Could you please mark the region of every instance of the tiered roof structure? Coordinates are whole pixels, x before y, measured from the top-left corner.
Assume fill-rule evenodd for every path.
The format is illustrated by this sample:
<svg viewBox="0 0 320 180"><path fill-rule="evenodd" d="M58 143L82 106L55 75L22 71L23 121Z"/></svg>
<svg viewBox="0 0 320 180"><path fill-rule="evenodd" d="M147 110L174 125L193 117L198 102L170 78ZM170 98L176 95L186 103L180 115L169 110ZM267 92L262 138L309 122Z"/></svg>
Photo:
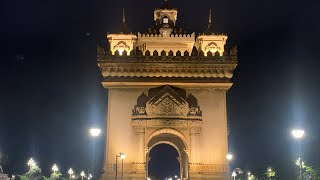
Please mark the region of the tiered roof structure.
<svg viewBox="0 0 320 180"><path fill-rule="evenodd" d="M107 35L110 45L109 51L105 51L103 47L98 47L98 64L105 79L103 83L106 87L119 85L119 83L127 82L131 84L147 81L160 82L177 82L186 83L190 80L203 83L217 83L228 82L233 75L233 71L237 64L237 51L235 46L228 51L225 50L227 35L214 33L211 9L210 8L208 27L203 33L196 36L195 33L190 34L186 34L184 30L177 26L178 9L169 8L168 1L165 0L162 7L154 10L154 25L147 30L146 33L139 33L135 34L126 32L126 22L124 10L123 12L121 33L113 33Z"/></svg>

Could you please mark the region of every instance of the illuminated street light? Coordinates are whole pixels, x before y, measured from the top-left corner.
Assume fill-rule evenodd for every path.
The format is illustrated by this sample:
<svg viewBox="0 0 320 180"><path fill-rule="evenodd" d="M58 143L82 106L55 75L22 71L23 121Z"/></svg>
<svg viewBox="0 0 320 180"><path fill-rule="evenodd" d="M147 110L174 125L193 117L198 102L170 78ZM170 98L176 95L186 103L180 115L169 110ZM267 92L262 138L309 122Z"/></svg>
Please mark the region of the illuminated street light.
<svg viewBox="0 0 320 180"><path fill-rule="evenodd" d="M297 139L301 139L304 135L305 131L304 133L304 130L300 129L293 129L291 132L292 136Z"/></svg>
<svg viewBox="0 0 320 180"><path fill-rule="evenodd" d="M233 171L232 174L233 179L235 180L235 179L237 175L235 171Z"/></svg>
<svg viewBox="0 0 320 180"><path fill-rule="evenodd" d="M121 176L123 180L123 171L124 165L123 167L123 162L126 156L124 153L120 153L120 157L122 161L122 171Z"/></svg>
<svg viewBox="0 0 320 180"><path fill-rule="evenodd" d="M232 161L233 157L234 156L230 153L229 152L226 156L226 158L228 161ZM230 168L231 170L230 165L228 162L228 177L230 174Z"/></svg>
<svg viewBox="0 0 320 180"><path fill-rule="evenodd" d="M305 133L303 129L293 129L291 132L291 133L294 138L299 140L303 138L304 137L304 133ZM302 168L303 164L302 164L303 162L301 156L301 142L299 142L299 153L300 169L299 173L300 173L301 180L303 180L303 166Z"/></svg>
<svg viewBox="0 0 320 180"><path fill-rule="evenodd" d="M96 137L100 135L101 133L101 129L97 128L90 128L89 131L91 136Z"/></svg>
<svg viewBox="0 0 320 180"><path fill-rule="evenodd" d="M69 177L69 179L72 179L72 176L74 173L71 167L68 171Z"/></svg>
<svg viewBox="0 0 320 180"><path fill-rule="evenodd" d="M58 167L55 163L52 168L53 173L55 173L59 171Z"/></svg>
<svg viewBox="0 0 320 180"><path fill-rule="evenodd" d="M229 153L229 154L226 155L227 160L229 160L229 161L233 159L233 155Z"/></svg>
<svg viewBox="0 0 320 180"><path fill-rule="evenodd" d="M81 171L80 175L82 178L82 180L83 180L83 179L85 175L84 171Z"/></svg>
<svg viewBox="0 0 320 180"><path fill-rule="evenodd" d="M37 165L35 161L34 162L33 158L30 158L28 162L27 163L27 164L29 167L31 169L35 168Z"/></svg>

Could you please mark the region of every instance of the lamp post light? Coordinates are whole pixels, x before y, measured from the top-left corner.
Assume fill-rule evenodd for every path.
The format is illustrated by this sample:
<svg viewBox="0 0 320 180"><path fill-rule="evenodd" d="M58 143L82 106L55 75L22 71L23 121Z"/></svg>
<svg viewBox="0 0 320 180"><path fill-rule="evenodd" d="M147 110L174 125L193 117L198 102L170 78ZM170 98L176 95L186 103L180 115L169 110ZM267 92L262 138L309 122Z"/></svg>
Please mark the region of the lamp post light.
<svg viewBox="0 0 320 180"><path fill-rule="evenodd" d="M92 137L95 137L100 136L101 132L101 129L97 128L91 128L90 127L89 132Z"/></svg>
<svg viewBox="0 0 320 180"><path fill-rule="evenodd" d="M122 170L121 177L123 180L123 160L124 160L126 156L125 153L120 152L120 154L118 155L116 155L116 163L115 167L116 165L115 172L115 179L117 180L118 172L118 158L120 157L122 160Z"/></svg>
<svg viewBox="0 0 320 180"><path fill-rule="evenodd" d="M95 165L94 167L95 159L95 154L94 149L95 151L96 142L94 141L92 141L92 144L91 151L88 151L92 153L90 156L92 158L91 163L91 169L93 174L95 174ZM101 135L102 131L101 129L96 127L93 127L89 129L89 133L91 137L96 138L97 138Z"/></svg>
<svg viewBox="0 0 320 180"><path fill-rule="evenodd" d="M37 166L36 162L32 159L34 158L30 158L27 163L28 167L29 165L30 170L36 167Z"/></svg>
<svg viewBox="0 0 320 180"><path fill-rule="evenodd" d="M226 158L229 162L232 161L233 157L234 156L230 153L229 152L226 156ZM230 178L230 168L231 170L229 163L228 164L228 175ZM228 179L229 179L229 178L228 177Z"/></svg>
<svg viewBox="0 0 320 180"><path fill-rule="evenodd" d="M81 171L80 175L82 178L82 180L83 180L83 179L85 175L84 171Z"/></svg>
<svg viewBox="0 0 320 180"><path fill-rule="evenodd" d="M59 171L58 167L55 163L52 168L52 170L54 174Z"/></svg>
<svg viewBox="0 0 320 180"><path fill-rule="evenodd" d="M72 179L72 176L74 172L73 171L71 167L68 171L69 177L70 180Z"/></svg>
<svg viewBox="0 0 320 180"><path fill-rule="evenodd" d="M235 180L235 179L237 175L235 171L233 171L232 174L233 180Z"/></svg>
<svg viewBox="0 0 320 180"><path fill-rule="evenodd" d="M295 139L300 140L304 137L305 131L302 129L293 129L291 132L292 135ZM299 173L301 180L303 180L303 163L302 156L301 147L302 149L301 145L301 141L299 141L299 155L300 169Z"/></svg>
<svg viewBox="0 0 320 180"><path fill-rule="evenodd" d="M124 166L123 162L126 156L124 153L120 153L120 157L122 161L122 168L121 179L123 179L123 174Z"/></svg>

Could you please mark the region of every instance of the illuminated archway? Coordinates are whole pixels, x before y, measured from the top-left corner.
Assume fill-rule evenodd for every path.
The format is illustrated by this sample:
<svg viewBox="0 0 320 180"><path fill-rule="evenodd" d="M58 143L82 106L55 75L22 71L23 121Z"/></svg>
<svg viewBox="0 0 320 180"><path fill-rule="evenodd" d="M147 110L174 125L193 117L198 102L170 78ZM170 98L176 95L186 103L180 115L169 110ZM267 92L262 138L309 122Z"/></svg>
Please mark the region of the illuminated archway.
<svg viewBox="0 0 320 180"><path fill-rule="evenodd" d="M187 179L188 178L189 168L188 170L189 158L187 152L187 148L186 139L184 135L180 132L177 130L170 128L162 128L164 129L159 129L153 132L149 137L146 144L147 147L146 158L147 178L149 175L149 169L150 153L152 149L160 145L164 144L169 145L175 149L177 151L178 155L177 159L179 163L179 167L180 173L179 175L181 179L185 178Z"/></svg>

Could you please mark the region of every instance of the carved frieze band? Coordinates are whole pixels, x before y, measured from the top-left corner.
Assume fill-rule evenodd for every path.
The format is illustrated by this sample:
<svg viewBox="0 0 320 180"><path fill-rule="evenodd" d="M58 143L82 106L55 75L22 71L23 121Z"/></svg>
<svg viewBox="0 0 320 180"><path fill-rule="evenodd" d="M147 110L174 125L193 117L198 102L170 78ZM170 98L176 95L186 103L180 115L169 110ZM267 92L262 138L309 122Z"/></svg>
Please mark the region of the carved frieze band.
<svg viewBox="0 0 320 180"><path fill-rule="evenodd" d="M136 170L141 171L145 171L145 163L124 163L123 165L124 171L138 171ZM114 171L113 168L114 164L110 163L106 164L106 168L105 166L106 171Z"/></svg>
<svg viewBox="0 0 320 180"><path fill-rule="evenodd" d="M202 121L196 120L179 120L173 119L175 120L132 120L131 123L132 127L136 127L134 128L141 127L166 127L170 126L185 127L201 127L202 125Z"/></svg>
<svg viewBox="0 0 320 180"><path fill-rule="evenodd" d="M234 67L209 67L196 65L192 66L175 66L175 67L163 65L153 66L142 66L144 65L138 66L133 64L127 65L110 64L102 67L102 73L104 77L187 77L210 78L232 78L233 72Z"/></svg>
<svg viewBox="0 0 320 180"><path fill-rule="evenodd" d="M200 164L195 164L191 163L193 164L189 164L190 168L190 172L198 172L203 173L220 172L227 172L228 170L228 168L226 164L204 164L198 163Z"/></svg>
<svg viewBox="0 0 320 180"><path fill-rule="evenodd" d="M98 64L103 63L118 63L116 62L123 63L131 62L140 63L170 63L168 64L175 63L187 63L208 64L237 64L237 55L223 56L170 56L114 56L110 55L98 54L97 56Z"/></svg>

